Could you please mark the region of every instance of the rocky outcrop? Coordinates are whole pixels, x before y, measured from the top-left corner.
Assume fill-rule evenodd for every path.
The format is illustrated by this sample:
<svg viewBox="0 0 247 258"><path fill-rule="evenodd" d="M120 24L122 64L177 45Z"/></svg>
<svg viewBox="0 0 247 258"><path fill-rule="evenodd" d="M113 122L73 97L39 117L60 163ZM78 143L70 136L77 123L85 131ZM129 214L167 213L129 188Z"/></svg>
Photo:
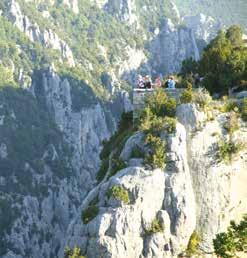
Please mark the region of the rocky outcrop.
<svg viewBox="0 0 247 258"><path fill-rule="evenodd" d="M68 244L72 245L76 244L83 247L83 251L90 257L124 257L171 257L185 249L190 236L195 228L196 216L195 218L196 211L195 200L190 177L186 154L186 131L182 125L178 123L176 136L168 136L169 153L169 165L165 171L158 169L153 171L142 167L132 166L119 172L119 173L101 186L98 190L98 195L100 210L99 215L87 225L83 225L79 216L71 226L68 233ZM106 194L107 190L114 185L120 185L128 191L130 201L128 205L118 205L113 201L108 199ZM121 157L126 160L131 160L130 153L131 149L134 148L134 142L140 146L141 135L137 134L129 139L122 152ZM152 221L157 217L164 222L165 228L164 232L159 233L152 235L145 233Z"/></svg>
<svg viewBox="0 0 247 258"><path fill-rule="evenodd" d="M207 43L214 37L220 28L221 27L219 22L218 22L210 16L206 16L205 14L200 13L200 14L193 16L187 16L183 17L183 21L186 25L188 27L192 29L197 39L204 40L206 44Z"/></svg>
<svg viewBox="0 0 247 258"><path fill-rule="evenodd" d="M129 82L134 83L136 72L139 68L140 67L147 62L147 57L144 52L143 50L126 47L126 49L124 50L126 54L126 59L124 60L120 60L119 65L117 65L121 68L118 71L119 77Z"/></svg>
<svg viewBox="0 0 247 258"><path fill-rule="evenodd" d="M191 57L196 60L200 59L199 58L199 51L192 30L186 27L182 26L178 26L174 25L170 19L167 19L163 24L159 33L156 37L151 43L151 50L152 56L150 61L155 72L169 73L173 73L180 70L181 64L184 59Z"/></svg>
<svg viewBox="0 0 247 258"><path fill-rule="evenodd" d="M96 172L99 166L100 160L96 158L99 154L98 146L100 146L103 139L109 138L110 134L110 130L107 125L103 107L99 104L93 105L83 109L79 112L75 112L72 108L72 99L71 86L67 79L61 80L52 70L50 73L42 75L42 85L44 88L44 94L46 99L46 103L49 108L50 112L52 112L56 123L71 147L72 145L74 150L73 161L74 166L78 172L78 176L83 175L86 177L81 181L91 180L94 178L94 174L89 174ZM36 85L34 83L33 87L35 92ZM114 121L112 121L112 126L114 129ZM95 162L91 162L93 156ZM90 181L86 185L90 187ZM81 163L81 167L77 166Z"/></svg>
<svg viewBox="0 0 247 258"><path fill-rule="evenodd" d="M99 214L87 224L83 224L79 215L71 224L67 233L66 243L70 246L78 245L88 257L174 257L186 250L191 233L196 232L200 237L200 251L205 254L212 253L212 240L218 232L224 231L232 219L238 219L245 212L245 205L247 198L247 193L243 183L246 182L247 154L245 149L229 164L217 161L216 154L217 136L226 137L226 131L222 128L227 115L214 112L215 119L208 121L206 114L193 104L186 104L178 106L177 113L178 121L175 135L162 135L167 143L167 165L165 170L151 170L144 166L140 160L132 159L131 155L133 148L143 149L142 134L138 133L129 138L124 147L120 156L129 167L120 171L108 180L99 185L93 197L99 207ZM129 198L128 204L109 197L106 191L115 185L120 186L128 192ZM146 233L154 217L164 224L164 231L151 234ZM247 141L246 126L242 122L241 127L234 137L239 138L243 141ZM88 203L81 206L81 211L87 207Z"/></svg>

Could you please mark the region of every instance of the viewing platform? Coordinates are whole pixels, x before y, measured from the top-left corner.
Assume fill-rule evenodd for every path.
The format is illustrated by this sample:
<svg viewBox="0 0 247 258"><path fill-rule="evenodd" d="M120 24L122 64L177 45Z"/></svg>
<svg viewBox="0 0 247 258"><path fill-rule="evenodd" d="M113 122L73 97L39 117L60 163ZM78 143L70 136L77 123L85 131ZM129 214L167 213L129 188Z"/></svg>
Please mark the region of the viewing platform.
<svg viewBox="0 0 247 258"><path fill-rule="evenodd" d="M145 100L146 97L154 92L154 89L146 89L134 88L133 91L133 105L134 113L135 115L135 110L141 109L144 108ZM182 88L177 88L173 89L167 88L163 88L164 92L166 93L169 98L173 98L178 102L179 102L181 94L186 89Z"/></svg>

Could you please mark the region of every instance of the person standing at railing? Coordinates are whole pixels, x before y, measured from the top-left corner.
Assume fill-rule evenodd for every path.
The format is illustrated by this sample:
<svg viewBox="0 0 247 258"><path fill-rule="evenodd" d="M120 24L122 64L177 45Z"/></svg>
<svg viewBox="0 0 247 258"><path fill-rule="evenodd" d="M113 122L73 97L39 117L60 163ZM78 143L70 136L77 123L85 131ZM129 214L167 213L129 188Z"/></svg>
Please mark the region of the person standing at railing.
<svg viewBox="0 0 247 258"><path fill-rule="evenodd" d="M176 85L174 78L171 76L170 76L167 81L168 88L171 89L175 89L175 83Z"/></svg>
<svg viewBox="0 0 247 258"><path fill-rule="evenodd" d="M162 85L161 79L162 78L158 77L155 79L154 86L156 88L160 88Z"/></svg>
<svg viewBox="0 0 247 258"><path fill-rule="evenodd" d="M145 87L143 77L140 75L138 75L137 82L137 88L144 89Z"/></svg>
<svg viewBox="0 0 247 258"><path fill-rule="evenodd" d="M148 76L145 76L144 83L144 87L147 89L151 89L152 87L152 81L150 77L151 76L146 75Z"/></svg>

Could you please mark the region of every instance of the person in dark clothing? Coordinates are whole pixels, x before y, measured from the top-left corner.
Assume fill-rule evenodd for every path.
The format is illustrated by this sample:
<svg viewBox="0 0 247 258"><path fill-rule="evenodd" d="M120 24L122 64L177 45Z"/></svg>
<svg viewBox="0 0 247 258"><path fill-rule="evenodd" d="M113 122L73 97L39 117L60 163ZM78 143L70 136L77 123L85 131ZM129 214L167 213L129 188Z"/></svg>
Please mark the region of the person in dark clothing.
<svg viewBox="0 0 247 258"><path fill-rule="evenodd" d="M145 83L144 84L146 89L151 89L152 87L152 82L150 77L148 76L146 76L145 79Z"/></svg>

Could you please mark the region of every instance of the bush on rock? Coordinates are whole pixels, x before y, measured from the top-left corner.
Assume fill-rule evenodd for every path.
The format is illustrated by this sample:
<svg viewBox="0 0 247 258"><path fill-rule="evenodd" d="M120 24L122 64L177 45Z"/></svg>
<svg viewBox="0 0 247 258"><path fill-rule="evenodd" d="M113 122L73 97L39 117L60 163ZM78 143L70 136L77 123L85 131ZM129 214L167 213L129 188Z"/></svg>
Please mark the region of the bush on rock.
<svg viewBox="0 0 247 258"><path fill-rule="evenodd" d="M124 204L128 204L129 202L129 198L128 191L123 188L123 187L116 185L114 186L112 186L107 192L107 197L110 198L111 198L111 197L124 203Z"/></svg>

